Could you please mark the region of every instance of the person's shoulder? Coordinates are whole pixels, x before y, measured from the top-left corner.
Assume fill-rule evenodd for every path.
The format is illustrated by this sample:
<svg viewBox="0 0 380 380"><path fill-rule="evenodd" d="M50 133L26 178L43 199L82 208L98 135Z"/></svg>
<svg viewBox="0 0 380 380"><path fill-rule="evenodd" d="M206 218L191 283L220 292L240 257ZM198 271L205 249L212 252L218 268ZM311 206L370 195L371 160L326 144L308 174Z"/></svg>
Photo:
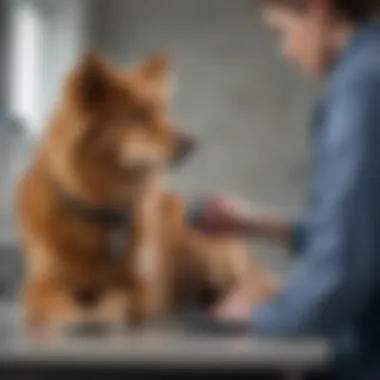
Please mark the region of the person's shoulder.
<svg viewBox="0 0 380 380"><path fill-rule="evenodd" d="M372 91L379 92L380 94L380 41L376 40L377 41L371 41L349 56L337 71L334 76L332 83L332 89L337 94L341 94L347 92L363 92L368 93Z"/></svg>
<svg viewBox="0 0 380 380"><path fill-rule="evenodd" d="M364 47L348 57L333 75L327 95L325 120L333 120L325 130L326 141L329 146L335 149L337 145L349 141L351 142L360 140L369 135L377 136L378 122L380 119L380 44L372 44Z"/></svg>

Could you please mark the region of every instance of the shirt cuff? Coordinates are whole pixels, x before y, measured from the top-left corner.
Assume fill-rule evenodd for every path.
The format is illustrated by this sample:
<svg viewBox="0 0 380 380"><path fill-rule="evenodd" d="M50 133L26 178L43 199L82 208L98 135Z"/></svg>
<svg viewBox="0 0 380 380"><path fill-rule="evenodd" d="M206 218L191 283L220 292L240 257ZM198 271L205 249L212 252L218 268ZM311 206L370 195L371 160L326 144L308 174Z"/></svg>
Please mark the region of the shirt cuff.
<svg viewBox="0 0 380 380"><path fill-rule="evenodd" d="M284 311L280 309L279 300L274 300L269 303L254 309L251 314L252 331L257 335L261 335L281 337L287 337L303 335L303 332L301 326L297 326L291 315L284 315Z"/></svg>

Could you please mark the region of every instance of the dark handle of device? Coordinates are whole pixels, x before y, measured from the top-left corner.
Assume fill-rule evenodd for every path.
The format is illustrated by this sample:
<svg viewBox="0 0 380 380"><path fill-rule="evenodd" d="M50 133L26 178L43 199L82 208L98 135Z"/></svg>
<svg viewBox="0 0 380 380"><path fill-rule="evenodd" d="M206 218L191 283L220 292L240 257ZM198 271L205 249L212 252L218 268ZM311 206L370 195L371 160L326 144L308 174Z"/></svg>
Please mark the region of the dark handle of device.
<svg viewBox="0 0 380 380"><path fill-rule="evenodd" d="M187 225L194 228L198 228L203 226L204 222L204 218L206 206L206 200L201 198L197 198L199 199L189 199L187 203Z"/></svg>

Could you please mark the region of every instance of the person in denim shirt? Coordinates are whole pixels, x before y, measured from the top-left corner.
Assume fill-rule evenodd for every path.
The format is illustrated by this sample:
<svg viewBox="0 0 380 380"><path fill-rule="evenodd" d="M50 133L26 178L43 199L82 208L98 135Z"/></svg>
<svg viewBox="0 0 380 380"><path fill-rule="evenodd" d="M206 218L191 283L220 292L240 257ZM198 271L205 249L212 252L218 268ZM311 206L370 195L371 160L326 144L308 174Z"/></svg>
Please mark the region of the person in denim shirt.
<svg viewBox="0 0 380 380"><path fill-rule="evenodd" d="M330 338L336 354L329 379L380 380L380 22L376 18L378 0L261 0L265 21L280 34L284 54L296 62L307 72L325 81L324 89L312 121L312 138L313 144L310 180L310 191L304 215L296 220L290 221L267 215L243 215L230 206L228 199L210 197L189 205L198 228L211 232L237 232L256 238L265 238L285 244L296 253L296 261L278 296L265 304L253 309L244 289L238 289L217 306L215 313L220 318L235 319L250 322L254 333L287 336L321 335Z"/></svg>

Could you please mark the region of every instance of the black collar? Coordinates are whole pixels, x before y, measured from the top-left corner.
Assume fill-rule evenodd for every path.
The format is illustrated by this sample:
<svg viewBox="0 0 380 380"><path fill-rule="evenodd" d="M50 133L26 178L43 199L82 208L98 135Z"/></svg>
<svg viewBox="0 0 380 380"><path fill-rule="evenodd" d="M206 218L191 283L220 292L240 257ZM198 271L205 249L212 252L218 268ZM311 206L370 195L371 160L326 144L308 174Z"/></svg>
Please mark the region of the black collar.
<svg viewBox="0 0 380 380"><path fill-rule="evenodd" d="M60 187L57 187L57 191L59 196L66 206L79 216L92 222L104 225L104 227L115 228L123 228L127 229L131 227L132 223L132 209L117 208L110 206L97 204L92 204L75 196L74 196L67 191Z"/></svg>
<svg viewBox="0 0 380 380"><path fill-rule="evenodd" d="M108 239L108 250L112 259L120 261L124 259L133 225L133 215L132 210L118 209L101 205L94 205L82 200L78 197L72 196L71 194L60 187L57 187L57 191L65 206L72 210L76 215L89 221L89 222L98 224L105 228L109 232Z"/></svg>

